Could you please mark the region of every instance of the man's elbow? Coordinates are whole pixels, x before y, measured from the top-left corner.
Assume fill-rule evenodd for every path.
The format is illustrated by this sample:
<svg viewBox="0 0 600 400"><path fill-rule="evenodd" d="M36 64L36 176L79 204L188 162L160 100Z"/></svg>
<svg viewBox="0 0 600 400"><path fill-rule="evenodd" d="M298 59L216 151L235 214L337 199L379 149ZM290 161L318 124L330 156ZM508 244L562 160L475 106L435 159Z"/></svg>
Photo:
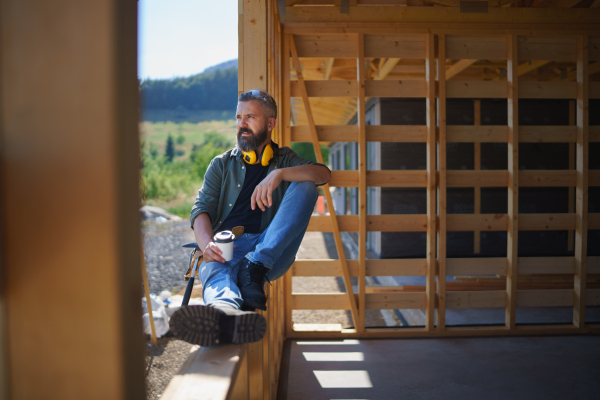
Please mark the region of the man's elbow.
<svg viewBox="0 0 600 400"><path fill-rule="evenodd" d="M320 178L321 182L317 183L320 185L325 184L329 182L331 178L331 172L328 168L324 167L320 168L322 169L321 177Z"/></svg>

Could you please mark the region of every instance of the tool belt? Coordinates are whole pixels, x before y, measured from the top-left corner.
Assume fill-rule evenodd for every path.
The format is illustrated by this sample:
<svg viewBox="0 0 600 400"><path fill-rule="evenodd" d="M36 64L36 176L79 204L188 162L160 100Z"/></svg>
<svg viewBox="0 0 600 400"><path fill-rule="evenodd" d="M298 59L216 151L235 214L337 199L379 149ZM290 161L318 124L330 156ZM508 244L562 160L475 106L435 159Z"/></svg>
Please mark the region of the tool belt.
<svg viewBox="0 0 600 400"><path fill-rule="evenodd" d="M184 276L184 280L187 282L190 279L192 271L197 259L199 264L203 262L203 252L196 243L191 243L183 246L184 247L191 248L193 249L190 254L189 263L188 268ZM237 226L232 229L232 233L233 233L235 238L236 238L242 235L244 231L244 226ZM199 267L196 271L195 277L198 277L199 271Z"/></svg>

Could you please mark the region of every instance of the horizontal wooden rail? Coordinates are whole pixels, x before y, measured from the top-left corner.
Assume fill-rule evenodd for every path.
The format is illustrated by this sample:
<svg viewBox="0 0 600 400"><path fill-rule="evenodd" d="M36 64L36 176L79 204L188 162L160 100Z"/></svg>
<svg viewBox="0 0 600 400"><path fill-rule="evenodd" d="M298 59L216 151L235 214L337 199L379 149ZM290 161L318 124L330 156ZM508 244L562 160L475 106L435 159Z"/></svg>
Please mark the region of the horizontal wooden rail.
<svg viewBox="0 0 600 400"><path fill-rule="evenodd" d="M426 272L426 259L380 259L378 260L366 260L366 276L424 276ZM328 276L339 277L343 276L339 260L325 259L323 260L296 260L293 265L292 272L294 276ZM358 260L347 260L350 273L350 276L358 276Z"/></svg>
<svg viewBox="0 0 600 400"><path fill-rule="evenodd" d="M380 58L386 58L425 59L425 35L412 33L400 34L380 33L382 34L365 34L365 57ZM501 35L487 36L446 35L446 57L452 59L479 59L499 61L507 59L507 48L506 37ZM334 58L355 58L357 53L356 41L352 34L342 33L333 33L329 34L296 34L295 38L299 57ZM559 37L519 36L518 41L518 57L520 61L539 60L570 61L576 61L576 47L573 37ZM597 50L590 46L590 60L597 60Z"/></svg>
<svg viewBox="0 0 600 400"><path fill-rule="evenodd" d="M394 232L426 232L426 214L388 214L386 215L367 215L367 231ZM447 214L447 231L505 231L508 227L507 214ZM575 213L557 213L551 214L545 213L543 214L519 214L520 221L519 230L524 231L567 230L575 230ZM331 221L329 216L312 216L307 231L314 231L331 232ZM337 217L341 231L354 232L358 231L358 215L341 215ZM600 213L590 213L588 219L589 229L600 229Z"/></svg>
<svg viewBox="0 0 600 400"><path fill-rule="evenodd" d="M506 257L488 257L484 258L447 258L446 263L446 274L450 276L455 275L493 275L506 276L507 261ZM426 270L426 258L417 258L415 259L388 259L366 260L366 276L425 276ZM547 274L574 274L574 257L518 257L518 275ZM295 260L292 269L293 276L326 276L339 277L343 276L339 260L329 259L320 260ZM600 256L589 256L588 261L588 274L600 274ZM350 273L350 276L358 276L358 260L347 260Z"/></svg>
<svg viewBox="0 0 600 400"><path fill-rule="evenodd" d="M384 80L378 81L369 79L365 84L365 96L371 97L414 98L425 98L427 91L426 81L414 80L396 81ZM461 81L449 80L447 84L447 98L507 98L507 81ZM575 99L577 95L577 82L522 82L519 86L519 98L542 99ZM317 81L305 81L308 97L351 97L357 91L357 80L332 80L326 81L321 80ZM590 98L596 98L600 96L600 82L591 82L590 87ZM291 97L302 97L298 81L292 81L290 85Z"/></svg>
<svg viewBox="0 0 600 400"><path fill-rule="evenodd" d="M508 187L508 170L448 170L446 173L447 187ZM413 188L426 187L427 172L423 170L379 170L375 171L367 171L367 187L408 187ZM577 170L520 170L519 175L519 187L575 187L577 182ZM358 170L333 170L329 184L333 187L358 187ZM600 186L600 170L589 170L588 179L589 186Z"/></svg>
<svg viewBox="0 0 600 400"><path fill-rule="evenodd" d="M447 291L446 296L446 308L453 309L498 308L504 308L506 300L506 290L478 291ZM366 309L425 309L427 300L426 295L424 291L414 292L396 292L366 293ZM544 290L517 290L517 307L566 307L573 306L574 296L574 289L546 289ZM343 293L330 293L298 294L294 293L292 297L293 310L350 310L348 296ZM600 305L600 289L586 289L586 305L591 306Z"/></svg>
<svg viewBox="0 0 600 400"><path fill-rule="evenodd" d="M508 127L504 125L448 125L446 129L448 142L481 143L506 143L508 139ZM414 125L367 125L366 130L366 142L410 142L414 143L421 142L426 142L426 126ZM519 143L575 143L576 139L577 126L521 126L519 132ZM356 125L321 125L316 127L320 142L358 142L358 129ZM292 142L312 142L309 127L305 125L291 127ZM589 142L600 142L600 126L590 126Z"/></svg>

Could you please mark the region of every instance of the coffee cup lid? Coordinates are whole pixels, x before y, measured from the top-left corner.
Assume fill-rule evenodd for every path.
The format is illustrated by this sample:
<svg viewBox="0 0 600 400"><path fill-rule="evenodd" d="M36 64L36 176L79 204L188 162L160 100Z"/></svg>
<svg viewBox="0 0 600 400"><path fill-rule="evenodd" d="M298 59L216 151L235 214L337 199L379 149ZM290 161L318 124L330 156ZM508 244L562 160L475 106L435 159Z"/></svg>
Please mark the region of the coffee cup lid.
<svg viewBox="0 0 600 400"><path fill-rule="evenodd" d="M233 241L235 237L231 231L221 231L214 236L214 239L215 243L229 243Z"/></svg>

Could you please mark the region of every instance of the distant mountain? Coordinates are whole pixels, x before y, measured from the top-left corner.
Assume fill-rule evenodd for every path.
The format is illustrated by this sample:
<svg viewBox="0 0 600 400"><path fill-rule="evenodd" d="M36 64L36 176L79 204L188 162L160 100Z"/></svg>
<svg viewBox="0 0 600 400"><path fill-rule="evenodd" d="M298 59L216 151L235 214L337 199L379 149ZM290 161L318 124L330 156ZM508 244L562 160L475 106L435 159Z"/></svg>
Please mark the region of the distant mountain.
<svg viewBox="0 0 600 400"><path fill-rule="evenodd" d="M234 110L237 102L238 79L237 74L237 58L208 68L201 73L190 76L170 79L145 79L140 84L140 91L143 109L152 110Z"/></svg>
<svg viewBox="0 0 600 400"><path fill-rule="evenodd" d="M232 68L238 69L238 59L234 59L232 60L226 61L222 63L206 68L203 72L203 73L207 73L212 72L218 70L222 70Z"/></svg>

